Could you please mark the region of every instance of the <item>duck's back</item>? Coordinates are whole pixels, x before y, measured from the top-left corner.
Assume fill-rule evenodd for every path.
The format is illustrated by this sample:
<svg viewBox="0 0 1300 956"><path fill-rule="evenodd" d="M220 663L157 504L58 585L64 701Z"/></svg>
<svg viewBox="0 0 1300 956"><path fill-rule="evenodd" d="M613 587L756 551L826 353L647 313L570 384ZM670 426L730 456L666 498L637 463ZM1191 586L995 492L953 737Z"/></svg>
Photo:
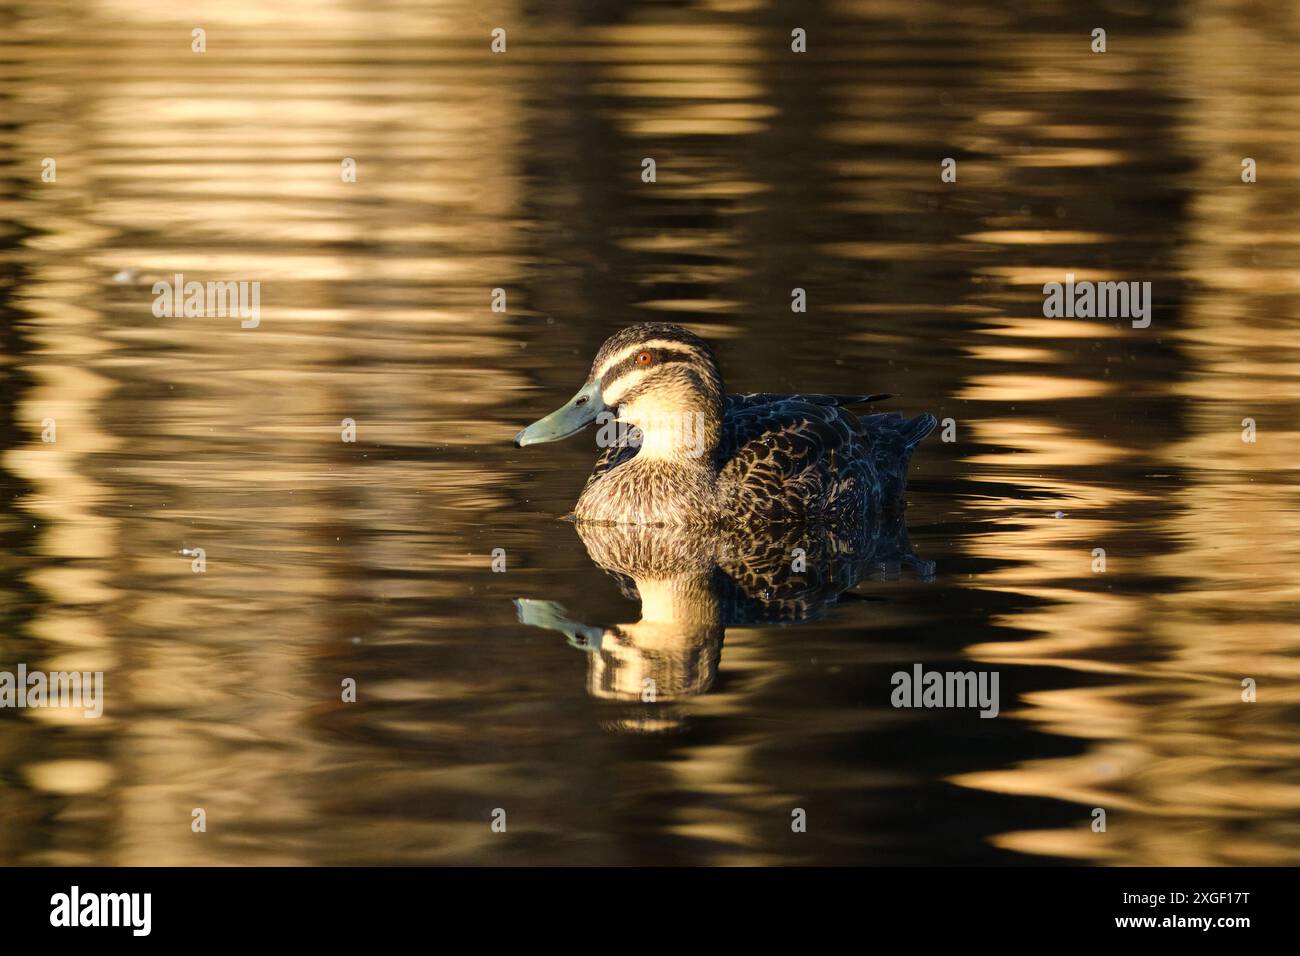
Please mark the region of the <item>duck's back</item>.
<svg viewBox="0 0 1300 956"><path fill-rule="evenodd" d="M766 393L728 396L719 451L719 505L728 519L743 524L811 521L835 523L860 521L901 497L912 450L938 423L928 414L906 419L894 412L857 417L846 406L871 400L874 396L810 395L785 396Z"/></svg>

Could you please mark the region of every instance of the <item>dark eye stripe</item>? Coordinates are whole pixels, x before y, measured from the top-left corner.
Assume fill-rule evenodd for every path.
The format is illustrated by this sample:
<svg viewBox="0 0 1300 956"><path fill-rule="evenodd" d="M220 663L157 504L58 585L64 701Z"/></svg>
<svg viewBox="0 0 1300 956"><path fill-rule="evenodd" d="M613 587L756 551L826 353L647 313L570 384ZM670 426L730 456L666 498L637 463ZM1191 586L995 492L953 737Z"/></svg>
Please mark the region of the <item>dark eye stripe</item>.
<svg viewBox="0 0 1300 956"><path fill-rule="evenodd" d="M648 365L641 365L636 362L637 353L610 369L601 379L601 389L606 389L615 381L631 370L644 370L651 371L658 367L673 363L697 364L700 360L695 354L688 352L662 348L650 350L652 357L652 362Z"/></svg>

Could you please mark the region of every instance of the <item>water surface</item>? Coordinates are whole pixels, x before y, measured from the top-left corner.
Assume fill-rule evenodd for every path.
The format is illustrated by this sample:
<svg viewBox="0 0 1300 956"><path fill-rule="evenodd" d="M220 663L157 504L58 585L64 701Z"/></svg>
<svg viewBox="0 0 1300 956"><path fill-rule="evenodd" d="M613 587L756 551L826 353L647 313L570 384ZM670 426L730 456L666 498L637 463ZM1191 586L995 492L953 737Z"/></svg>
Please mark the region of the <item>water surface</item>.
<svg viewBox="0 0 1300 956"><path fill-rule="evenodd" d="M729 3L223 3L186 12L164 3L0 4L0 335L0 668L103 670L107 696L101 720L57 710L0 711L0 860L7 864L676 863L925 863L1268 864L1300 862L1300 672L1299 277L1300 187L1288 172L1300 130L1296 11L1258 4L1036 5L1034 12L934 2ZM519 451L513 433L573 394L601 340L624 324L677 320L714 341L733 391L896 392L891 408L953 419L955 442L932 436L914 458L906 533L933 576L885 565L814 621L726 628L706 691L674 700L672 720L626 719L590 676L592 657L557 632L520 624L515 599L555 602L586 626L631 625L642 614L565 521L595 455L591 436ZM924 667L1000 672L1002 714L891 708L891 674ZM1153 323L1042 317L1042 285L1065 277L1152 281ZM151 283L175 275L261 282L261 321L153 317ZM1108 27L1108 53L1089 52L1092 27ZM808 30L809 53L790 53L791 27ZM508 29L508 53L488 51L494 26ZM1240 182L1242 157L1258 161L1259 182ZM942 158L958 160L958 182L940 182ZM190 52L193 27L207 29L207 53ZM794 287L807 290L808 312L790 312ZM792 808L806 810L807 833L791 832ZM42 159L57 160L57 182L41 182ZM205 551L204 574L181 551Z"/></svg>

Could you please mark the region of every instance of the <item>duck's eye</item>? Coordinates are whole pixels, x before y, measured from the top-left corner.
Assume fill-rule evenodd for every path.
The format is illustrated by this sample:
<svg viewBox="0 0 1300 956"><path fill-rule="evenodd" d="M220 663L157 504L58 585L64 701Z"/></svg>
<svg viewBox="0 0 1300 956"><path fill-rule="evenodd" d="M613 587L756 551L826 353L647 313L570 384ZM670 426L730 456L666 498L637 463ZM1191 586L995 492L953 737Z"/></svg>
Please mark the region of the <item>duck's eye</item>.
<svg viewBox="0 0 1300 956"><path fill-rule="evenodd" d="M586 404L588 401L588 396L585 395L578 398L578 399L575 403L575 407L579 407Z"/></svg>
<svg viewBox="0 0 1300 956"><path fill-rule="evenodd" d="M653 357L651 353L646 351L640 353L636 356L635 361L638 366L647 366L653 363Z"/></svg>

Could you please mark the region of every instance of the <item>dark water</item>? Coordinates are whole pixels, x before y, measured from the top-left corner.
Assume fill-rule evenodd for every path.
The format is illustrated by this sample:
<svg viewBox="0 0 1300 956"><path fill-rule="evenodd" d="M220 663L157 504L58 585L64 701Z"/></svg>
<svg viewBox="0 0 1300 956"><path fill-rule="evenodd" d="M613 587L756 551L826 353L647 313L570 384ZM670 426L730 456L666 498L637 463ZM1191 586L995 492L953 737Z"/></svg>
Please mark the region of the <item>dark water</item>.
<svg viewBox="0 0 1300 956"><path fill-rule="evenodd" d="M12 864L653 863L969 863L1228 864L1300 862L1300 543L1299 187L1293 176L1300 20L1290 5L864 3L741 3L375 4L224 3L190 13L165 4L0 3L0 335L0 609L0 669L104 671L104 717L53 709L0 711L0 861ZM516 617L515 598L554 602L597 629L642 615L564 521L595 455L591 436L517 451L512 434L571 395L607 334L645 319L680 321L715 342L732 390L894 391L893 409L953 419L955 442L932 436L915 456L907 525L914 553L935 565L934 579L885 567L819 620L783 627L727 627L708 690L671 701L671 719L628 719L616 676L676 652L670 627L608 662ZM1000 673L1002 714L891 708L891 674L913 666ZM1152 282L1153 322L1042 317L1042 285L1066 276ZM262 282L259 327L224 318L154 318L152 282L175 275ZM508 29L508 53L489 53L493 27ZM789 52L794 26L808 30L808 54ZM1108 53L1088 49L1095 26L1108 28ZM1242 157L1258 161L1259 182L1241 183ZM190 52L193 27L207 29L207 53ZM940 181L942 158L957 159L957 183ZM808 312L790 312L794 287L807 290ZM357 182L340 181L343 158L357 160ZM344 678L357 681L357 703L339 700Z"/></svg>

